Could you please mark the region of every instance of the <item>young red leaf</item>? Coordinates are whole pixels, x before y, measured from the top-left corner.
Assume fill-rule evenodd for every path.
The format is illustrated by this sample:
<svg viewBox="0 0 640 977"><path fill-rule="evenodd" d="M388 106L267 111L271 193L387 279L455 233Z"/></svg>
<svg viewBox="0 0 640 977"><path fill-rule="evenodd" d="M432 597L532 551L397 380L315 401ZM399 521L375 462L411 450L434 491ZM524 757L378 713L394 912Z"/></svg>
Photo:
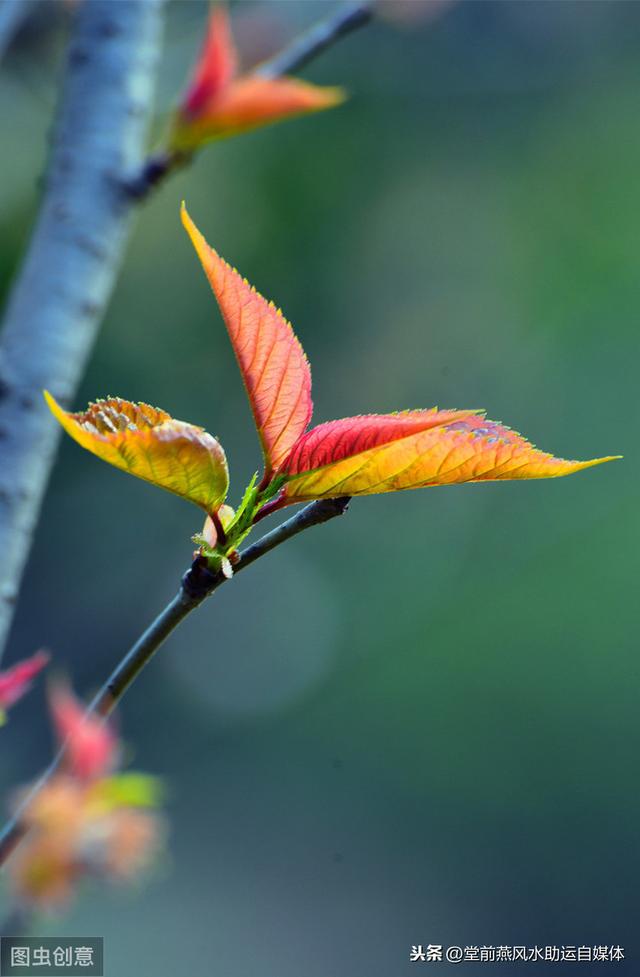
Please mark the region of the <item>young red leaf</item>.
<svg viewBox="0 0 640 977"><path fill-rule="evenodd" d="M199 506L208 513L215 511L225 499L228 488L228 469L224 451L216 439L201 428L172 418L168 413L143 403L136 404L117 398L111 398L91 404L86 412L73 413L63 410L49 393L45 392L47 403L56 418L69 435L83 447L114 466L161 487Z"/></svg>
<svg viewBox="0 0 640 977"><path fill-rule="evenodd" d="M226 8L219 5L212 10L205 42L191 82L184 98L173 119L169 137L169 150L188 153L209 141L229 136L280 120L332 107L343 101L345 96L342 89L318 86L292 78L265 78L254 72L237 77L237 59Z"/></svg>
<svg viewBox="0 0 640 977"><path fill-rule="evenodd" d="M437 485L490 480L559 477L608 460L612 457L580 462L556 458L535 448L520 435L474 411L409 411L397 414L361 416L323 424L304 434L312 412L309 365L289 323L210 247L191 220L183 205L182 217L218 301L247 389L266 458L265 483L273 476L283 476L286 482L277 498L265 506L264 512L293 502L346 495L361 495Z"/></svg>
<svg viewBox="0 0 640 977"><path fill-rule="evenodd" d="M278 309L257 292L209 246L182 205L182 219L216 297L245 383L263 449L267 478L282 463L306 428L312 415L311 378L308 361L289 323Z"/></svg>
<svg viewBox="0 0 640 977"><path fill-rule="evenodd" d="M282 467L282 472L291 475L309 472L390 442L462 419L478 413L472 410L462 411L455 410L441 411L434 409L407 411L384 415L363 415L327 422L314 427L300 438Z"/></svg>
<svg viewBox="0 0 640 977"><path fill-rule="evenodd" d="M3 721L5 710L19 700L29 689L35 676L45 667L49 660L49 655L43 651L38 651L31 658L23 660L10 668L0 672L0 725Z"/></svg>
<svg viewBox="0 0 640 977"><path fill-rule="evenodd" d="M81 780L91 780L102 777L114 767L117 759L117 740L111 729L97 716L87 716L85 709L66 686L59 684L53 687L50 693L50 705L53 722L57 737L60 743L66 743L66 753L65 764L71 774Z"/></svg>
<svg viewBox="0 0 640 977"><path fill-rule="evenodd" d="M439 485L495 480L559 477L613 459L609 457L580 462L560 459L537 449L517 433L474 412L427 412L351 418L322 425L313 429L301 438L283 467L289 479L283 490L283 504L315 499L370 494Z"/></svg>
<svg viewBox="0 0 640 977"><path fill-rule="evenodd" d="M192 80L183 101L184 113L192 118L206 110L207 105L229 86L237 71L237 54L231 32L230 20L225 6L219 5L212 8L208 23L207 32L200 57L194 71Z"/></svg>

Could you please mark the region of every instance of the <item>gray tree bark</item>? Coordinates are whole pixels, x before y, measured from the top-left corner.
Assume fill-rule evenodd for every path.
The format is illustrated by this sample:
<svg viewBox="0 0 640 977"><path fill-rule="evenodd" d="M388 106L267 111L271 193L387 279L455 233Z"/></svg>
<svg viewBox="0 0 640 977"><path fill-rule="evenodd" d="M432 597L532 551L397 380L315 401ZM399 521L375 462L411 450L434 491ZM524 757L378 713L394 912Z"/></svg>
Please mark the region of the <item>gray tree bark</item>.
<svg viewBox="0 0 640 977"><path fill-rule="evenodd" d="M0 0L0 61L1 61L16 35L35 7L37 0Z"/></svg>
<svg viewBox="0 0 640 977"><path fill-rule="evenodd" d="M49 388L56 398L68 404L81 377L117 276L132 222L134 201L121 189L143 161L161 34L162 0L85 0L79 7L68 56L61 103L52 146L43 201L26 256L9 301L0 342L0 658L7 639L14 605L60 432L43 402L42 389Z"/></svg>

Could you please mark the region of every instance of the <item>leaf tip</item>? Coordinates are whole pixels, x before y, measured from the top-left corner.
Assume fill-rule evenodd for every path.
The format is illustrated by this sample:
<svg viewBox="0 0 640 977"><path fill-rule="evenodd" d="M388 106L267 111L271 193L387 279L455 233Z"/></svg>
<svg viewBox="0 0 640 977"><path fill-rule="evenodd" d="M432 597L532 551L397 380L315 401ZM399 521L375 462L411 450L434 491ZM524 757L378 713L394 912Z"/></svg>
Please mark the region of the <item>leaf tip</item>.
<svg viewBox="0 0 640 977"><path fill-rule="evenodd" d="M68 430L69 421L68 418L68 412L64 410L49 391L45 389L43 392L43 396L48 408L56 420L60 423L62 427Z"/></svg>
<svg viewBox="0 0 640 977"><path fill-rule="evenodd" d="M606 456L587 460L583 462L574 462L573 464L577 467L573 470L577 471L596 466L605 463L617 460L620 460L624 457L621 455L617 455L615 456Z"/></svg>
<svg viewBox="0 0 640 977"><path fill-rule="evenodd" d="M324 107L328 108L337 106L342 104L348 100L350 96L348 91L344 87L338 86L334 86L330 87L324 87L322 90L324 94L325 102Z"/></svg>
<svg viewBox="0 0 640 977"><path fill-rule="evenodd" d="M181 220L202 265L208 277L213 274L216 261L221 262L222 260L218 254L208 243L192 219L183 200L181 207Z"/></svg>
<svg viewBox="0 0 640 977"><path fill-rule="evenodd" d="M43 397L46 403L50 410L54 411L54 408L58 406L55 400L51 394L47 389L43 389L42 394L43 392Z"/></svg>

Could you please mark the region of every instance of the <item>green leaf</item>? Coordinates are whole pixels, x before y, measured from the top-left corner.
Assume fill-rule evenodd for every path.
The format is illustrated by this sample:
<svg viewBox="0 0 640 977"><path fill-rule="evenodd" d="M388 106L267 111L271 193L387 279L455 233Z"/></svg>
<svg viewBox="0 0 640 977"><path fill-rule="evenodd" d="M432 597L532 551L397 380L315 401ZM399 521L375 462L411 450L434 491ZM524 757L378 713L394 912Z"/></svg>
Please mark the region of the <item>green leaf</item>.
<svg viewBox="0 0 640 977"><path fill-rule="evenodd" d="M94 799L109 810L119 807L158 807L164 795L164 789L159 778L144 774L132 772L125 772L98 781L92 789Z"/></svg>

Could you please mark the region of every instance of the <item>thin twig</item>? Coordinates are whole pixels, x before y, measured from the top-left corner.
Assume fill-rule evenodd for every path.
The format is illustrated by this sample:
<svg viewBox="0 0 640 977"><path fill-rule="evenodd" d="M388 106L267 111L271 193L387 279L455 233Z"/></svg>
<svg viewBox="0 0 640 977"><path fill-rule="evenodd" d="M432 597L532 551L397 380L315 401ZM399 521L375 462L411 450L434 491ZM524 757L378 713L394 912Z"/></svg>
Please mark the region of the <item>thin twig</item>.
<svg viewBox="0 0 640 977"><path fill-rule="evenodd" d="M274 78L297 71L339 40L370 21L372 17L372 3L361 0L361 2L347 3L330 16L315 25L280 52L257 67L254 74L267 78ZM142 200L172 172L190 162L193 154L172 152L162 150L149 157L138 175L128 182L126 189L136 200Z"/></svg>
<svg viewBox="0 0 640 977"><path fill-rule="evenodd" d="M362 2L350 3L341 8L332 16L310 28L307 32L295 40L281 52L263 63L256 70L256 74L266 78L274 78L297 71L337 41L370 21L372 17L372 9L371 2Z"/></svg>
<svg viewBox="0 0 640 977"><path fill-rule="evenodd" d="M9 300L0 345L0 658L6 641L25 564L60 433L41 397L45 387L64 403L75 393L120 267L133 216L132 202L121 192L121 181L140 166L144 151L161 30L161 0L93 0L78 6L77 21L69 50L63 92L49 163L42 206L27 254Z"/></svg>
<svg viewBox="0 0 640 977"><path fill-rule="evenodd" d="M197 558L184 576L179 591L117 665L87 708L86 717L99 716L106 720L126 691L179 623L227 580L223 573L211 574L202 558ZM234 568L234 575L255 562L276 547L307 529L323 523L345 513L350 500L346 497L313 502L243 551ZM24 819L25 811L63 764L67 753L67 744L63 743L50 765L36 782L0 834L0 866L4 863L27 831Z"/></svg>

